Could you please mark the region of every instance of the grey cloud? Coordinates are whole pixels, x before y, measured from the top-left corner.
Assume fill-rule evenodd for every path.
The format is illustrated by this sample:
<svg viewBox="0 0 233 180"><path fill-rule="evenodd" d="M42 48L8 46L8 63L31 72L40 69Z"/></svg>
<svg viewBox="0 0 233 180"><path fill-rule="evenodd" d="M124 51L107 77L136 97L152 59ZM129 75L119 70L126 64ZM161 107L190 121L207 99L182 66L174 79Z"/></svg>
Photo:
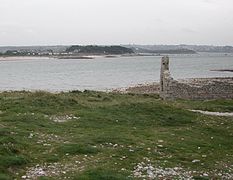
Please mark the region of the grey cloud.
<svg viewBox="0 0 233 180"><path fill-rule="evenodd" d="M199 32L193 29L186 28L182 28L181 31L187 33L197 33Z"/></svg>
<svg viewBox="0 0 233 180"><path fill-rule="evenodd" d="M233 0L141 0L46 0L0 0L0 45L60 44L124 44L133 43L152 44L156 42L158 44L184 43L199 44L229 44L233 45L233 37L232 35L233 27L231 22L233 9Z"/></svg>

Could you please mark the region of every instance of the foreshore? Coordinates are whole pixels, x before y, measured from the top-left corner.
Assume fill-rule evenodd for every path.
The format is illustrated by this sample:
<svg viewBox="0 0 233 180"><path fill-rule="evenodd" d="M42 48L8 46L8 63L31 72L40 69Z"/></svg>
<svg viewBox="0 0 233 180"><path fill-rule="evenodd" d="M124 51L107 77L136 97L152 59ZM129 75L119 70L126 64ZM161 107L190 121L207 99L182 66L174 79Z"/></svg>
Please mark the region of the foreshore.
<svg viewBox="0 0 233 180"><path fill-rule="evenodd" d="M13 61L28 60L35 60L42 59L40 60L44 59L42 60L47 59L53 59L53 57L41 56L0 56L0 61Z"/></svg>
<svg viewBox="0 0 233 180"><path fill-rule="evenodd" d="M122 93L126 93L143 94L159 94L160 88L160 86L158 82L155 82L153 83L140 84L133 86L132 86L125 88L120 88L112 90L112 92Z"/></svg>
<svg viewBox="0 0 233 180"><path fill-rule="evenodd" d="M25 91L23 92L33 92L31 93L40 92L46 92L54 94L73 92L76 92L81 91L79 92L88 91L92 91L112 93L116 93L125 94L129 93L138 94L159 94L160 89L160 85L159 82L154 82L152 83L148 83L135 85L122 88L118 88L114 89L115 88L110 89L100 90L88 90L90 89L82 90L77 89L65 90L59 90L55 91L55 90L35 89L24 89L10 90L6 89L4 90L0 90L0 93L7 92L9 93Z"/></svg>
<svg viewBox="0 0 233 180"><path fill-rule="evenodd" d="M111 54L105 55L107 54L94 55L96 54L82 54L80 55L64 55L58 56L54 55L48 56L50 55L44 56L0 56L0 61L12 61L29 60L35 60L42 59L40 60L49 59L72 59L70 60L74 59L89 60L97 58L109 58L126 57L130 57L147 56L157 56L153 54L130 54L132 55L126 54L128 55L123 54L117 55Z"/></svg>
<svg viewBox="0 0 233 180"><path fill-rule="evenodd" d="M111 92L115 93L128 94L126 93L141 94L155 94L159 95L160 91L160 83L158 82L153 82L151 83L139 84L126 87L118 88L113 88L98 90L88 89L82 90L78 89L62 90L52 90L36 89L32 89L12 90L0 90L0 93L5 92L17 92L21 91L36 92L47 92L55 94L58 94L64 92L76 92L81 91L79 92L87 91L91 91L104 92L111 93ZM233 78L231 77L224 77L220 78L195 78L179 79L178 81L182 83L186 84L193 87L199 87L205 85L214 81L218 81L225 82L232 84L233 82Z"/></svg>
<svg viewBox="0 0 233 180"><path fill-rule="evenodd" d="M31 60L39 60L56 59L61 59L59 60L66 59L72 59L70 60L74 59L89 60L94 59L98 57L109 58L114 58L118 56L105 56L103 55L99 56L89 55L87 56L0 56L0 61L14 61Z"/></svg>

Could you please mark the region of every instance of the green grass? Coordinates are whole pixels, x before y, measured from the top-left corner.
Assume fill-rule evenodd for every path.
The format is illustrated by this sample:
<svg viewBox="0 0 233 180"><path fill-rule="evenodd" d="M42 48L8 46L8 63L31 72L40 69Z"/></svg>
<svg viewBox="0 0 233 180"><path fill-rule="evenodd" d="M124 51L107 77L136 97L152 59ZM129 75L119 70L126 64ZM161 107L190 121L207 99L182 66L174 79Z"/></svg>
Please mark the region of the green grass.
<svg viewBox="0 0 233 180"><path fill-rule="evenodd" d="M59 154L63 155L67 154L67 153L72 155L79 154L97 154L98 152L99 151L95 148L89 145L85 145L84 143L83 145L77 144L64 144L66 145L61 145L61 147L59 147L57 151L59 152Z"/></svg>
<svg viewBox="0 0 233 180"><path fill-rule="evenodd" d="M132 176L135 165L142 162L150 164L154 167L167 168L181 167L186 171L195 171L192 175L197 179L207 179L201 175L208 172L210 178L221 179L220 173L233 173L233 117L214 117L191 112L187 109L196 109L214 111L233 112L233 100L201 101L162 101L155 95L116 94L87 91L83 92L73 91L75 92L54 94L45 92L5 92L0 94L0 179L20 179L31 168L39 166L45 170L47 175L39 179L62 179L70 177L70 179L136 179ZM67 122L60 123L52 121L51 117L66 117L67 115L71 117ZM194 164L192 160L201 160Z"/></svg>

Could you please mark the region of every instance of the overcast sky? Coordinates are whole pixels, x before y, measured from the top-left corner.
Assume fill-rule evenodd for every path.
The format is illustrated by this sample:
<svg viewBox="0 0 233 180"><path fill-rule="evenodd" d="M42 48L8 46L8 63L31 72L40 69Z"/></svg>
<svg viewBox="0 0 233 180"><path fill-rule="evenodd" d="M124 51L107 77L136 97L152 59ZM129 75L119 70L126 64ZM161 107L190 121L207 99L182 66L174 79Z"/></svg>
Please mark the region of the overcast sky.
<svg viewBox="0 0 233 180"><path fill-rule="evenodd" d="M0 45L37 45L76 44L157 44L202 44L225 45L233 45L233 0L0 0Z"/></svg>

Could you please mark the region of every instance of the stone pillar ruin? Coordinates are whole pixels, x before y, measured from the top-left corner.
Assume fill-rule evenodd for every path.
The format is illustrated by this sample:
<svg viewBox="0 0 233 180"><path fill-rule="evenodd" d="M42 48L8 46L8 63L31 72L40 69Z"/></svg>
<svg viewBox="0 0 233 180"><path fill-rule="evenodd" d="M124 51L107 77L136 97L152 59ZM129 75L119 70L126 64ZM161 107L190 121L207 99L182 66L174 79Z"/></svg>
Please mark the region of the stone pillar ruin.
<svg viewBox="0 0 233 180"><path fill-rule="evenodd" d="M221 77L213 78L203 78L189 79L189 81L184 82L186 81L177 80L173 79L170 73L169 68L169 56L164 56L166 57L162 57L161 64L160 85L160 96L161 98L166 100L185 99L200 100L200 99L204 100L209 99L233 99L233 77L223 78L225 77L219 78Z"/></svg>
<svg viewBox="0 0 233 180"><path fill-rule="evenodd" d="M160 84L160 97L163 99L170 99L171 97L170 98L171 93L170 90L172 85L176 82L171 76L169 69L169 58L168 56L164 56L163 58L162 56L161 65Z"/></svg>
<svg viewBox="0 0 233 180"><path fill-rule="evenodd" d="M162 95L165 90L166 92L166 83L165 74L168 73L169 73L169 58L168 56L164 56L163 58L162 56L161 64L160 79L160 94Z"/></svg>

